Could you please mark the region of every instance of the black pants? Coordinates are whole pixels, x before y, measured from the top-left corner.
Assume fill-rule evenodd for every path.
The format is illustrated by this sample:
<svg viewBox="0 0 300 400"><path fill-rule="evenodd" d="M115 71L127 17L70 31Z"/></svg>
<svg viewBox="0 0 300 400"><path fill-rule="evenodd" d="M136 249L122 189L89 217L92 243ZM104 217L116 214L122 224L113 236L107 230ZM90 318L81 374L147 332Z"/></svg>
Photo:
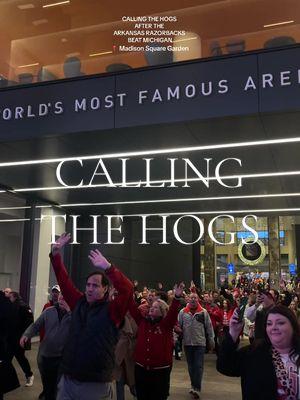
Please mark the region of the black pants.
<svg viewBox="0 0 300 400"><path fill-rule="evenodd" d="M152 370L148 370L136 364L135 369L135 376L137 399L140 400L165 400L169 397L170 379L170 375L172 367L165 368Z"/></svg>
<svg viewBox="0 0 300 400"><path fill-rule="evenodd" d="M25 355L25 351L20 345L16 346L14 352L14 356L17 360L26 377L27 378L31 377L33 374L28 360Z"/></svg>
<svg viewBox="0 0 300 400"><path fill-rule="evenodd" d="M61 359L61 357L50 357L52 358L45 357L38 355L38 366L40 371L43 388L44 396L45 400L55 400L57 393L57 386L59 378L59 370Z"/></svg>

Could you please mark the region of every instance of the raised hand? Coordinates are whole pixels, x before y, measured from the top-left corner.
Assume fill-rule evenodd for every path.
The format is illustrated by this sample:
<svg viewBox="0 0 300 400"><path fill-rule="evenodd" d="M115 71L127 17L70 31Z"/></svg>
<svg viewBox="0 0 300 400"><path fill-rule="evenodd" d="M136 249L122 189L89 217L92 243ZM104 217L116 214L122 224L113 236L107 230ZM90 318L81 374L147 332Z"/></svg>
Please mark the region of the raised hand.
<svg viewBox="0 0 300 400"><path fill-rule="evenodd" d="M244 320L240 321L239 320L238 308L236 308L230 320L229 325L229 332L234 342L236 342L242 330L244 324Z"/></svg>
<svg viewBox="0 0 300 400"><path fill-rule="evenodd" d="M182 297L183 291L185 286L183 282L182 281L179 285L175 284L174 289L174 293L176 297Z"/></svg>
<svg viewBox="0 0 300 400"><path fill-rule="evenodd" d="M22 348L24 348L25 345L28 340L28 337L24 336L22 336L19 343Z"/></svg>
<svg viewBox="0 0 300 400"><path fill-rule="evenodd" d="M56 241L52 246L51 249L51 251L53 255L57 253L71 240L71 236L70 233L63 233Z"/></svg>
<svg viewBox="0 0 300 400"><path fill-rule="evenodd" d="M89 255L88 257L91 261L94 266L101 269L105 271L111 267L111 265L108 261L102 254L99 250L95 249L97 250L91 250Z"/></svg>
<svg viewBox="0 0 300 400"><path fill-rule="evenodd" d="M58 301L59 307L63 309L67 312L70 312L71 311L69 306L65 300L62 295L60 295Z"/></svg>

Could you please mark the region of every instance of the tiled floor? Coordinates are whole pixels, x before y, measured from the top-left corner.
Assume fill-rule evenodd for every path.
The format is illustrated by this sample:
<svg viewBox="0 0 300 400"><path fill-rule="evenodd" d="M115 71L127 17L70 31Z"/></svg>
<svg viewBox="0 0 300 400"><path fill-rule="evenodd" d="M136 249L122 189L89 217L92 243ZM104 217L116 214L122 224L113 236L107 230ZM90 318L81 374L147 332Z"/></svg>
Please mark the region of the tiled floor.
<svg viewBox="0 0 300 400"><path fill-rule="evenodd" d="M240 381L236 378L229 378L218 373L215 368L215 361L216 357L212 353L205 356L205 368L203 382L203 389L201 397L201 400L241 400ZM6 395L4 400L37 400L39 394L41 390L41 384L39 374L37 369L36 360L37 344L33 344L33 349L29 352L27 354L32 366L35 377L34 385L29 388L24 387L24 377L20 370L19 366L15 364L18 371L22 387ZM190 400L190 395L188 394L189 382L186 363L183 359L182 361L175 361L171 377L171 390L169 400ZM133 397L126 391L126 400L133 400ZM81 399L85 400L89 399Z"/></svg>

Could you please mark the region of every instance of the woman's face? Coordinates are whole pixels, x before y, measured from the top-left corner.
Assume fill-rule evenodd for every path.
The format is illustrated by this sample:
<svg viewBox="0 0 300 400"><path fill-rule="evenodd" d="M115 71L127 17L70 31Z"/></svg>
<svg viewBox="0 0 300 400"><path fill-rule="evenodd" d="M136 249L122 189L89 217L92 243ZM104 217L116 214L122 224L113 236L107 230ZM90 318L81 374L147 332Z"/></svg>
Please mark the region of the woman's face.
<svg viewBox="0 0 300 400"><path fill-rule="evenodd" d="M266 331L271 343L275 348L282 349L289 349L292 345L293 328L289 320L284 316L280 314L269 314L267 320Z"/></svg>
<svg viewBox="0 0 300 400"><path fill-rule="evenodd" d="M295 301L292 301L290 304L290 308L294 310L295 308L296 310L296 305Z"/></svg>
<svg viewBox="0 0 300 400"><path fill-rule="evenodd" d="M149 312L149 316L153 318L157 318L162 316L162 313L158 302L156 301L154 301L150 308Z"/></svg>

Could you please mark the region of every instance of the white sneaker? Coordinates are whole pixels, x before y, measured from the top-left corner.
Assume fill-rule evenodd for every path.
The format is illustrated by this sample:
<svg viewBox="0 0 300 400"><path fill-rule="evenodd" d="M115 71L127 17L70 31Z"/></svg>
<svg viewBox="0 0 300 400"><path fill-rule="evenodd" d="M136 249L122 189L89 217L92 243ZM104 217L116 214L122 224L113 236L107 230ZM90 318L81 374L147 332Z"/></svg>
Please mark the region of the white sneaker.
<svg viewBox="0 0 300 400"><path fill-rule="evenodd" d="M31 377L26 378L26 382L25 386L28 387L29 387L33 386L34 378L33 374Z"/></svg>

